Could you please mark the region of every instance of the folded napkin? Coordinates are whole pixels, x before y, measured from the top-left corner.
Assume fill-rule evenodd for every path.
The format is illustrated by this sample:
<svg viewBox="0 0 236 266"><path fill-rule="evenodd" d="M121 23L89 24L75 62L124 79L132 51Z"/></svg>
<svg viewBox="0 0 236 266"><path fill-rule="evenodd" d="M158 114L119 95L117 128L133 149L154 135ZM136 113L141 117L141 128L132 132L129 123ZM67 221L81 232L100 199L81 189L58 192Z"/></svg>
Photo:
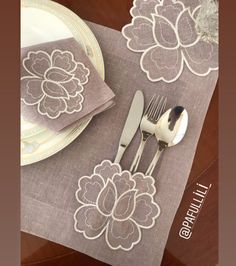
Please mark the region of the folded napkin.
<svg viewBox="0 0 236 266"><path fill-rule="evenodd" d="M71 38L60 40L27 47L21 49L21 98L22 102L21 113L25 120L42 125L53 130L58 131L64 128L74 122L80 120L82 121L99 113L105 110L113 105L114 94L102 79L85 53L76 40Z"/></svg>

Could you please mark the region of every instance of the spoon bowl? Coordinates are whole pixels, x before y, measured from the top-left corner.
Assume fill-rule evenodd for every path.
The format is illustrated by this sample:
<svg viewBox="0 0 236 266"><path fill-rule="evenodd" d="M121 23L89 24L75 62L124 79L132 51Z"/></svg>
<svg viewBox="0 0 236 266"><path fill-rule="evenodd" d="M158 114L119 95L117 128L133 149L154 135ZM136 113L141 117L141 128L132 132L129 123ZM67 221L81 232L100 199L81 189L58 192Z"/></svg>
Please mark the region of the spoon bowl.
<svg viewBox="0 0 236 266"><path fill-rule="evenodd" d="M188 124L188 114L185 108L181 106L177 106L175 107L170 109L165 112L158 121L156 125L155 133L158 143L158 149L153 159L146 172L146 175L151 175L153 172L162 152L168 147L171 147L176 145L180 142L181 142L184 137L187 130Z"/></svg>
<svg viewBox="0 0 236 266"><path fill-rule="evenodd" d="M158 122L156 126L155 134L158 141L159 142L165 142L168 147L174 146L178 144L183 138L186 132L188 124L188 114L186 110L181 106L177 106L173 108L166 111L161 117Z"/></svg>

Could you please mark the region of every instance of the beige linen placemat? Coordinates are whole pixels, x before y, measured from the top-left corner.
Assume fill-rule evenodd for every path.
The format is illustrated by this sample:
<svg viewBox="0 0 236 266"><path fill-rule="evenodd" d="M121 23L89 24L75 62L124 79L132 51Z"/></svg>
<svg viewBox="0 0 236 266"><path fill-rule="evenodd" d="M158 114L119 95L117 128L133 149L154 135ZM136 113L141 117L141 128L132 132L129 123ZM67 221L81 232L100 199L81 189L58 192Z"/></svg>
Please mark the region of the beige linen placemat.
<svg viewBox="0 0 236 266"><path fill-rule="evenodd" d="M27 232L69 247L112 265L129 266L156 266L160 265L171 225L181 200L187 182L203 123L216 83L218 75L217 71L212 71L209 75L202 77L193 75L186 67L179 79L173 83L168 84L162 81L156 82L150 82L147 78L145 73L140 69L139 58L136 53L131 52L126 46L126 41L120 32L95 24L87 23L100 43L104 58L106 73L106 82L114 91L116 95L116 106L109 110L95 117L78 139L59 153L45 160L32 165L22 167L21 182L21 227L23 231ZM145 96L146 104L154 93L168 96L168 106L182 105L188 110L189 118L189 127L185 138L179 145L166 151L163 156L158 168L153 175L156 180L156 192L155 199L161 207L161 214L158 218L154 227L143 232L141 241L131 251L111 250L107 245L104 239L104 234L95 240L85 239L82 234L75 232L73 214L78 207L78 203L75 198L75 192L78 188L78 179L82 176L91 174L95 165L99 164L104 159L114 160L123 126L134 94L137 89L142 90ZM139 133L129 147L121 162L123 169L128 169L138 146ZM155 151L154 139L147 144L139 170L144 171L148 165Z"/></svg>

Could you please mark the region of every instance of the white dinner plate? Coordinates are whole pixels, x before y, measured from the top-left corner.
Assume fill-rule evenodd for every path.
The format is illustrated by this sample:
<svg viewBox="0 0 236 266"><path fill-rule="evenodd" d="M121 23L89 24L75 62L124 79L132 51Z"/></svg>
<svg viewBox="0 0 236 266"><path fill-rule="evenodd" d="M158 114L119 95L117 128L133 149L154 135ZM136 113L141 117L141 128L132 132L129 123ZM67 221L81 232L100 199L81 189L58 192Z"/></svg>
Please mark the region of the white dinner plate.
<svg viewBox="0 0 236 266"><path fill-rule="evenodd" d="M105 74L102 54L98 43L92 32L86 24L74 13L60 4L47 0L21 0L21 47L25 47L38 44L67 38L74 37L82 47L100 75L104 79ZM21 118L21 165L25 165L34 163L49 157L62 149L72 142L75 138L79 136L86 127L92 118L82 123L75 123L66 129L57 133L42 127L36 124L30 123Z"/></svg>

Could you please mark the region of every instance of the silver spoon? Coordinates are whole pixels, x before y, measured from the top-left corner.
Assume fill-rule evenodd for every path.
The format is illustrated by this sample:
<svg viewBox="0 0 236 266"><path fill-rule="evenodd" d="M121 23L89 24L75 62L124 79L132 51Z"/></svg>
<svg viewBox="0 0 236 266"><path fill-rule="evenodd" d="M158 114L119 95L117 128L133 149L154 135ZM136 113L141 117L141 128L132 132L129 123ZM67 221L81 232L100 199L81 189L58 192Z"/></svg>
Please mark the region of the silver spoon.
<svg viewBox="0 0 236 266"><path fill-rule="evenodd" d="M177 145L183 138L186 132L188 124L188 114L186 110L181 106L177 106L173 108L166 111L161 117L157 123L155 133L156 137L158 141L158 149L155 155L146 172L146 175L152 175L153 172L162 152L168 147L171 147Z"/></svg>

